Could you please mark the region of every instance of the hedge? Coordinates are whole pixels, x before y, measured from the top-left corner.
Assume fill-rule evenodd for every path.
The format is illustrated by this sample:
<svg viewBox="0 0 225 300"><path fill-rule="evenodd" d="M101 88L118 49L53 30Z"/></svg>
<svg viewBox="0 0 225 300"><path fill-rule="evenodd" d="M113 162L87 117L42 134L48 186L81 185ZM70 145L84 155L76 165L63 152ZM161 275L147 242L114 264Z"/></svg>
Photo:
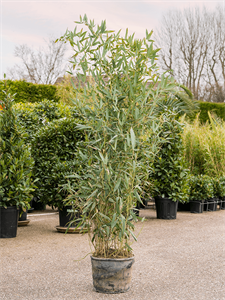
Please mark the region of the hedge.
<svg viewBox="0 0 225 300"><path fill-rule="evenodd" d="M11 95L15 94L14 99L15 103L22 102L24 103L29 102L33 103L42 101L43 99L54 100L52 101L57 102L61 99L57 96L56 91L57 93L57 87L53 85L35 84L21 80L14 81L10 80L1 80L0 83L0 99L3 99L4 95L3 90L10 90Z"/></svg>
<svg viewBox="0 0 225 300"><path fill-rule="evenodd" d="M210 102L196 101L199 103L200 109L196 114L200 112L199 119L201 123L206 123L206 121L210 122L208 114L208 110L209 111L216 114L219 117L225 121L225 103L214 103ZM196 115L195 116L190 118L192 120L194 119Z"/></svg>

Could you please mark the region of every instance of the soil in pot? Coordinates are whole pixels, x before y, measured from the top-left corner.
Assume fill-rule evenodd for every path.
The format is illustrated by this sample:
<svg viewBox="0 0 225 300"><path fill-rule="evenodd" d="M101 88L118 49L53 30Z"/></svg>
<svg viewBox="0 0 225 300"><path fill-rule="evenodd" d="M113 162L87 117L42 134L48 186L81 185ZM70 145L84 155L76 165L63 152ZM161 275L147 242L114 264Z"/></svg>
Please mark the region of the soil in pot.
<svg viewBox="0 0 225 300"><path fill-rule="evenodd" d="M155 196L155 201L157 217L159 219L176 219L177 214L178 202L178 201L175 202L168 198L164 198L157 196L156 198Z"/></svg>
<svg viewBox="0 0 225 300"><path fill-rule="evenodd" d="M11 206L6 208L0 207L0 238L12 238L16 237L17 233L18 219L19 215L19 211L16 206Z"/></svg>
<svg viewBox="0 0 225 300"><path fill-rule="evenodd" d="M93 284L96 291L102 293L111 294L122 293L127 292L130 288L132 271L132 267L134 263L134 257L128 258L103 258L95 257L91 256L93 282Z"/></svg>
<svg viewBox="0 0 225 300"><path fill-rule="evenodd" d="M190 212L193 213L202 213L203 211L203 209L204 203L203 203L200 201L190 201Z"/></svg>

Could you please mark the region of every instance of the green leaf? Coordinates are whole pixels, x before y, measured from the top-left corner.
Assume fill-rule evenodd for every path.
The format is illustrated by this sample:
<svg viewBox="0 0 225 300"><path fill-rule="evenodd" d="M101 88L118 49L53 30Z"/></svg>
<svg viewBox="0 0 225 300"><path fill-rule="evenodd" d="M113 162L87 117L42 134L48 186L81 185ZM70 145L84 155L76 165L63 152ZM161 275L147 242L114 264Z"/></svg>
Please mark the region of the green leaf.
<svg viewBox="0 0 225 300"><path fill-rule="evenodd" d="M135 149L136 141L135 134L132 127L131 127L130 131L131 139L132 149L134 150Z"/></svg>

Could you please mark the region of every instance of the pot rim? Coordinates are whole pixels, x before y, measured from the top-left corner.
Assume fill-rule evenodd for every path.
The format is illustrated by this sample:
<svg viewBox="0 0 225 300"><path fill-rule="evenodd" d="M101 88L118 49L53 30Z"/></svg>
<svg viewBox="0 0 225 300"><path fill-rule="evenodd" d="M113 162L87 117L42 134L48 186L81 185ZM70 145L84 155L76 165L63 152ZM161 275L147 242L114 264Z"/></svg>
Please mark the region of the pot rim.
<svg viewBox="0 0 225 300"><path fill-rule="evenodd" d="M118 258L109 258L99 257L95 257L91 255L91 257L90 255L91 259L96 260L103 261L101 260L108 261L116 261L114 260L119 261L124 261L135 260L135 256L130 257Z"/></svg>

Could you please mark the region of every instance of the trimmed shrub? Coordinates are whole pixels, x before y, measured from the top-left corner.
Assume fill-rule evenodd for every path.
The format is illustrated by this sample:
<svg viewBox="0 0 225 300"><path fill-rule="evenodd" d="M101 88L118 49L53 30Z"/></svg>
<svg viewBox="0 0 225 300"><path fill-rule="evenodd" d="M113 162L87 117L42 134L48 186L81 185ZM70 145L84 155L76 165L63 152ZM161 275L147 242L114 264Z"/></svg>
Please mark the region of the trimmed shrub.
<svg viewBox="0 0 225 300"><path fill-rule="evenodd" d="M17 117L19 123L26 134L25 139L30 142L34 134L42 127L46 125L51 121L65 117L69 117L70 118L79 116L78 115L75 108L64 105L60 103L56 103L52 101L48 100L44 100L39 103L18 103L14 105L14 107Z"/></svg>
<svg viewBox="0 0 225 300"><path fill-rule="evenodd" d="M84 139L84 132L77 129L77 123L83 122L79 119L65 118L64 119L54 120L34 134L33 139L31 143L32 147L32 155L35 161L34 174L39 180L37 184L38 188L38 195L43 203L58 207L62 204L62 200L64 197L65 193L60 185L67 182L65 174L71 174L75 169L76 173L80 167L79 162L76 158L79 145Z"/></svg>
<svg viewBox="0 0 225 300"><path fill-rule="evenodd" d="M5 93L5 97L0 102L0 103L4 110L0 110L0 154L0 206L13 206L22 207L24 210L29 207L29 203L32 197L32 193L34 190L34 186L32 178L31 179L34 162L31 157L30 148L24 144L21 132L20 132L16 121L16 117L12 108L12 102L13 100L10 94Z"/></svg>
<svg viewBox="0 0 225 300"><path fill-rule="evenodd" d="M10 93L15 94L14 99L15 103L22 102L24 103L29 102L33 103L42 101L44 99L48 99L57 102L61 99L56 95L57 88L53 85L35 84L21 80L14 81L12 80L3 80L1 81L0 82L0 98L1 100L4 96L3 90L8 89L12 92Z"/></svg>
<svg viewBox="0 0 225 300"><path fill-rule="evenodd" d="M187 183L188 171L185 166L183 155L184 147L183 149L182 138L183 124L177 121L177 113L165 107L163 112L161 116L162 125L160 129L159 137L161 138L161 147L154 161L153 166L153 171L151 176L150 174L150 179L153 179L154 183L154 196L159 196L163 198L169 198L174 201L186 202L188 201L189 191Z"/></svg>
<svg viewBox="0 0 225 300"><path fill-rule="evenodd" d="M213 103L209 102L197 101L199 104L200 108L198 112L192 117L189 118L193 121L196 117L197 113L199 113L200 111L199 118L200 123L206 123L207 121L210 122L210 118L209 117L208 112L215 114L218 117L225 121L225 103Z"/></svg>
<svg viewBox="0 0 225 300"><path fill-rule="evenodd" d="M206 200L214 197L214 190L212 181L211 177L210 177L206 175L199 175L197 176L192 176L189 178L190 196L190 200L193 201L199 201L203 202Z"/></svg>

